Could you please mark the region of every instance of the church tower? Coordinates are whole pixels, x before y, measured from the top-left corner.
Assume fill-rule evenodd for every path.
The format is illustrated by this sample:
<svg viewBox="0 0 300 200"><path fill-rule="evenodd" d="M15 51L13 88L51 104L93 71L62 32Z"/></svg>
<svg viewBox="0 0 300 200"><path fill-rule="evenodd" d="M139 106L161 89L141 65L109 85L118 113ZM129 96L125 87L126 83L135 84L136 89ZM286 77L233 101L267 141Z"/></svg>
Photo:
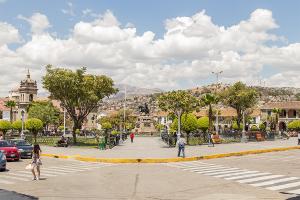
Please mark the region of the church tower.
<svg viewBox="0 0 300 200"><path fill-rule="evenodd" d="M26 79L22 80L20 84L19 93L19 108L24 109L26 109L29 104L37 98L37 90L38 92L37 86L37 82L31 79L29 69L26 76Z"/></svg>

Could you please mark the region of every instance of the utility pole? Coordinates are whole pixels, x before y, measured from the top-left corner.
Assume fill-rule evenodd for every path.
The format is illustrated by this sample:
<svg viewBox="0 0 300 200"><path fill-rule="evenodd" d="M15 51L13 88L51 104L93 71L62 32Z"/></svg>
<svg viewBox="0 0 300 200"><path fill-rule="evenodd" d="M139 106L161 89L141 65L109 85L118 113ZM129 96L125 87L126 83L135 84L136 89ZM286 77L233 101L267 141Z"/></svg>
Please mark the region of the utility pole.
<svg viewBox="0 0 300 200"><path fill-rule="evenodd" d="M126 132L126 105L127 91L126 85L125 84L124 95L124 105L123 116L124 118L123 119L124 123L123 132L120 137L121 142L122 140L122 136L124 132L125 134Z"/></svg>
<svg viewBox="0 0 300 200"><path fill-rule="evenodd" d="M224 72L222 71L218 71L216 72L212 72L212 74L216 75L216 79L217 83L216 84L215 93L217 93L217 88L219 84L219 76ZM217 110L216 115L216 133L219 134L219 122L218 109L215 110Z"/></svg>

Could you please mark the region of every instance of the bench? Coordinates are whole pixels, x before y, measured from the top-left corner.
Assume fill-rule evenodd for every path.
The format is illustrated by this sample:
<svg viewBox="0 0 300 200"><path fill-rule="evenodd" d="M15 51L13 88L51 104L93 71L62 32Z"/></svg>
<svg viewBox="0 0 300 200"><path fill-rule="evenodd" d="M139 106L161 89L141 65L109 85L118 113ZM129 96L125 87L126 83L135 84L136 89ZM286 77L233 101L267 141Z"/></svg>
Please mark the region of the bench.
<svg viewBox="0 0 300 200"><path fill-rule="evenodd" d="M217 134L215 135L213 135L212 139L214 144L218 144L221 143L221 139L219 135Z"/></svg>

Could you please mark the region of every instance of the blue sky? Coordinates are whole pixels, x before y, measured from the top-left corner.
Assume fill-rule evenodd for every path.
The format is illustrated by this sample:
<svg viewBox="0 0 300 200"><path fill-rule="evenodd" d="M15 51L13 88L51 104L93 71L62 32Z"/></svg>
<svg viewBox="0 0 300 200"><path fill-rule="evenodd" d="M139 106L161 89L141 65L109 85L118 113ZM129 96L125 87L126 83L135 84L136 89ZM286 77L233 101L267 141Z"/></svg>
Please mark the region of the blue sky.
<svg viewBox="0 0 300 200"><path fill-rule="evenodd" d="M40 84L43 66L50 64L69 67L74 69L84 65L89 67L91 73L102 73L110 76L118 83L123 83L145 87L156 87L164 89L171 89L188 88L210 83L214 80L211 71L224 70L220 81L230 83L241 80L249 84L259 84L261 78L268 86L289 86L300 87L297 75L300 69L300 31L299 27L300 15L299 11L300 1L294 0L283 1L279 0L190 0L186 1L172 0L154 0L150 1L132 0L98 0L0 0L0 59L4 60L0 66L0 73L9 73L5 70L2 72L3 66L21 70L0 83L8 82L7 86L0 90L0 94L6 93L24 74L25 68L29 68ZM288 80L284 81L286 76L291 76Z"/></svg>
<svg viewBox="0 0 300 200"><path fill-rule="evenodd" d="M82 10L91 9L96 13L102 13L109 9L114 13L121 23L125 24L131 22L138 28L138 32L141 33L150 30L154 31L160 38L164 32L164 23L165 19L180 16L190 16L199 11L205 9L207 14L213 17L213 21L217 24L225 26L229 26L247 18L252 11L258 8L262 8L271 10L275 19L281 27L273 32L285 36L289 42L300 41L300 30L297 24L300 20L300 15L299 11L300 5L300 1L296 0L228 0L224 1L216 0L190 0L186 1L178 0L153 0L149 1L133 0L128 0L124 1L120 0L72 0L68 1L60 0L7 0L3 3L0 3L0 19L20 27L24 36L30 27L23 21L21 21L16 17L20 14L25 16L29 16L35 12L40 12L48 16L53 25L51 30L56 32L61 36L65 36L78 20L88 20L88 17L82 17ZM75 16L70 16L61 12L62 9L68 9L68 2L72 2Z"/></svg>

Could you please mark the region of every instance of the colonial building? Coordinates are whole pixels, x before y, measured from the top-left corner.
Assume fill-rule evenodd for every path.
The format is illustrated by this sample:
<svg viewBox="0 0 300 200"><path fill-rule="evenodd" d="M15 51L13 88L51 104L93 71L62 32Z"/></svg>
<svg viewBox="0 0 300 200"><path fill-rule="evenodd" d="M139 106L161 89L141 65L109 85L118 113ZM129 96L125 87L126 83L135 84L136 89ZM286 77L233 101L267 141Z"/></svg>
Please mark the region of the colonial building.
<svg viewBox="0 0 300 200"><path fill-rule="evenodd" d="M268 119L268 117L271 117L272 113L272 111L274 108L282 110L281 111L279 114L279 130L286 130L287 126L288 123L294 120L299 120L300 118L300 101L289 101L287 102L270 102L263 105L261 109L262 113L261 117L264 119Z"/></svg>

